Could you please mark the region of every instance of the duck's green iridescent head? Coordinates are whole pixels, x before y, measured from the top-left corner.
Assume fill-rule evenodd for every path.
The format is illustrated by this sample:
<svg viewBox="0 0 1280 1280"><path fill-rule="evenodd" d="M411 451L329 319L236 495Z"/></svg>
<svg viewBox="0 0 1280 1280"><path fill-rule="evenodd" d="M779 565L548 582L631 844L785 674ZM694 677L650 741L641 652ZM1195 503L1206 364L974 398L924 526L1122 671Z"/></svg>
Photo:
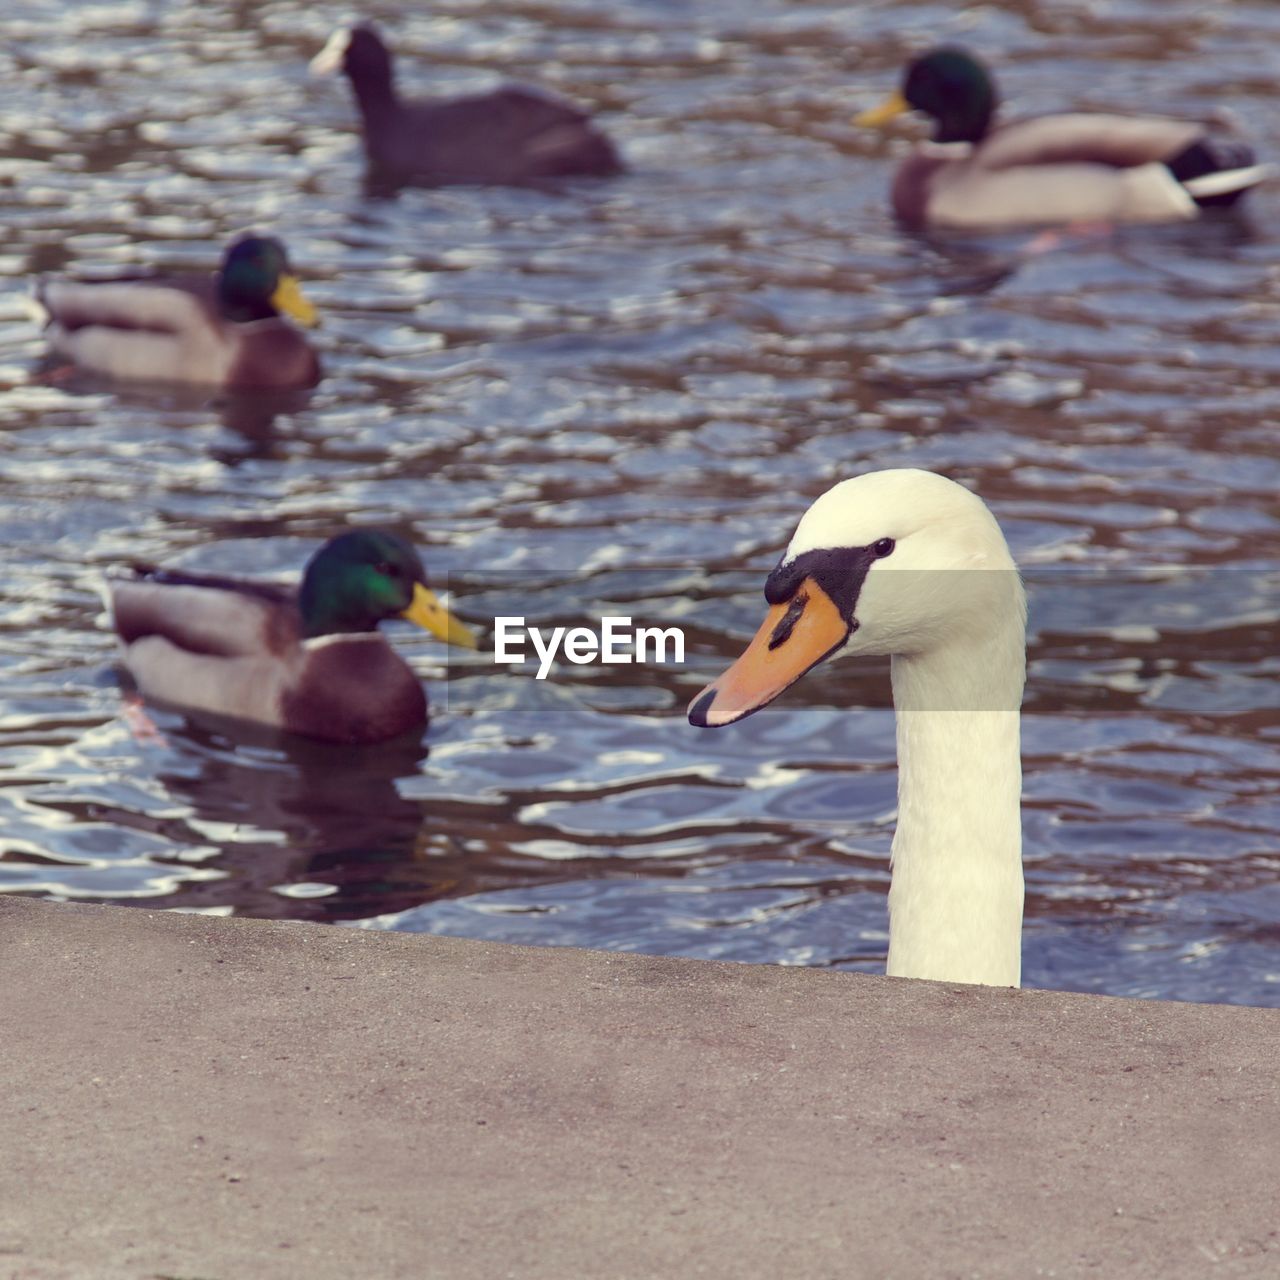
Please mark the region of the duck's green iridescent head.
<svg viewBox="0 0 1280 1280"><path fill-rule="evenodd" d="M383 619L404 616L448 643L476 648L476 640L468 628L455 618L427 586L424 568L415 550L399 536L383 530L363 529L346 533L328 541L314 554L305 569L299 595L299 606L307 636L373 631Z"/></svg>
<svg viewBox="0 0 1280 1280"><path fill-rule="evenodd" d="M937 123L932 139L937 142L977 142L987 135L999 101L992 78L981 62L960 47L944 46L933 50L913 60L905 71L901 88L880 106L863 113L855 121L860 125L879 126L903 112L914 109L926 114Z"/></svg>
<svg viewBox="0 0 1280 1280"><path fill-rule="evenodd" d="M244 322L271 318L283 313L304 326L313 326L317 320L316 310L302 293L296 277L291 273L286 249L279 240L269 237L245 236L234 242L224 256L218 279L219 304L224 315L234 322Z"/></svg>

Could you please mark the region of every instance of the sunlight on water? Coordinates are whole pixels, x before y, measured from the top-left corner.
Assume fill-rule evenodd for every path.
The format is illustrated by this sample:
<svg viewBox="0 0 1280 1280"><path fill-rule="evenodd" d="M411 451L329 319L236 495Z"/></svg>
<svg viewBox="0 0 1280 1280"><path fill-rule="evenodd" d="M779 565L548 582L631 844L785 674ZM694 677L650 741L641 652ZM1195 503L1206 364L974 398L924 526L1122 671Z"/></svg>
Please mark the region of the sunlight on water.
<svg viewBox="0 0 1280 1280"><path fill-rule="evenodd" d="M1280 133L1280 101L1267 49L1280 17L1264 8L1134 0L1117 10L1053 6L614 4L376 6L409 86L454 93L510 78L540 83L590 106L628 155L630 176L543 191L457 188L366 198L346 84L308 80L305 64L345 12L331 6L16 4L0 54L0 408L0 537L9 551L0 626L0 890L40 895L773 963L881 969L897 775L884 665L815 670L771 712L718 734L690 729L683 705L739 651L761 618L763 580L807 503L837 479L877 466L922 466L971 483L997 512L1026 575L1032 613L1025 729L1026 980L1033 985L1188 999L1280 1004L1280 510L1277 187L1256 192L1245 214L1172 229L1073 233L1048 252L1028 252L1029 234L955 241L901 235L885 212L896 141L859 132L851 118L892 84L904 52L942 34L985 51L1017 112L1076 106L1236 115L1262 149ZM105 568L135 559L282 575L349 519L412 530L430 569L477 623L504 612L569 625L612 611L687 630L686 664L646 669L561 664L546 682L392 629L430 689L435 715L425 740L350 752L127 705L96 585ZM39 272L210 267L228 236L249 225L280 233L324 319L317 336L329 376L314 392L274 404L166 390L108 388L50 366L22 300Z"/></svg>

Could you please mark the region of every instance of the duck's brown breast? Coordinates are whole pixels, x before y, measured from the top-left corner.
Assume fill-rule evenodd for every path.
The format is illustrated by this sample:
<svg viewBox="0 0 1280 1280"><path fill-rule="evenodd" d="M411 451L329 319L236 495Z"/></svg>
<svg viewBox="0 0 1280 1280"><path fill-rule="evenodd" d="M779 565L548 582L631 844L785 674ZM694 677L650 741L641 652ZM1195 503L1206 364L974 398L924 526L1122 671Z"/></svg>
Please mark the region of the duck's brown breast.
<svg viewBox="0 0 1280 1280"><path fill-rule="evenodd" d="M307 388L318 384L322 374L319 358L306 337L283 319L268 319L235 326L233 332L237 350L225 382L228 388L238 390L286 390Z"/></svg>
<svg viewBox="0 0 1280 1280"><path fill-rule="evenodd" d="M380 634L330 636L308 641L302 646L298 673L280 699L284 729L321 740L354 744L380 741L424 725L427 718L427 697L417 677Z"/></svg>

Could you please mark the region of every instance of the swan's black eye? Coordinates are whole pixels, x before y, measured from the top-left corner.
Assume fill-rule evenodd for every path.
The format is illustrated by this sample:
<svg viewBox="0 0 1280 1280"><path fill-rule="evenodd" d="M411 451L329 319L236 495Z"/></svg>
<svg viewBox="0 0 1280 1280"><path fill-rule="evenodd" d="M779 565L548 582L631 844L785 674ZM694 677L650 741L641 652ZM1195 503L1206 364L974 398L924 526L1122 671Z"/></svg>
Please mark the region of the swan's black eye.
<svg viewBox="0 0 1280 1280"><path fill-rule="evenodd" d="M375 566L375 571L384 576L392 578L396 578L400 576L400 570L399 566L391 562L384 561Z"/></svg>
<svg viewBox="0 0 1280 1280"><path fill-rule="evenodd" d="M885 537L875 542L872 547L873 552L877 558L883 558L888 556L894 551L896 543L894 539Z"/></svg>

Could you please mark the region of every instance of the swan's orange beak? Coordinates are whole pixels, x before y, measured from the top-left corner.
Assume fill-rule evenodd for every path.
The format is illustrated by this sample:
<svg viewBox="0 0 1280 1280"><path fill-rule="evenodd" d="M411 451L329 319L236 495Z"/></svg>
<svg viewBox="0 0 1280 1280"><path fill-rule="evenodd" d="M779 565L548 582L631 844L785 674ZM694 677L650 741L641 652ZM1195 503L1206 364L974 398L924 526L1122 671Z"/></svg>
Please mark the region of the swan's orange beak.
<svg viewBox="0 0 1280 1280"><path fill-rule="evenodd" d="M830 597L810 576L802 580L791 600L773 606L742 656L718 679L701 691L688 706L688 719L697 727L718 727L734 722L765 706L808 671L845 644L852 628Z"/></svg>

